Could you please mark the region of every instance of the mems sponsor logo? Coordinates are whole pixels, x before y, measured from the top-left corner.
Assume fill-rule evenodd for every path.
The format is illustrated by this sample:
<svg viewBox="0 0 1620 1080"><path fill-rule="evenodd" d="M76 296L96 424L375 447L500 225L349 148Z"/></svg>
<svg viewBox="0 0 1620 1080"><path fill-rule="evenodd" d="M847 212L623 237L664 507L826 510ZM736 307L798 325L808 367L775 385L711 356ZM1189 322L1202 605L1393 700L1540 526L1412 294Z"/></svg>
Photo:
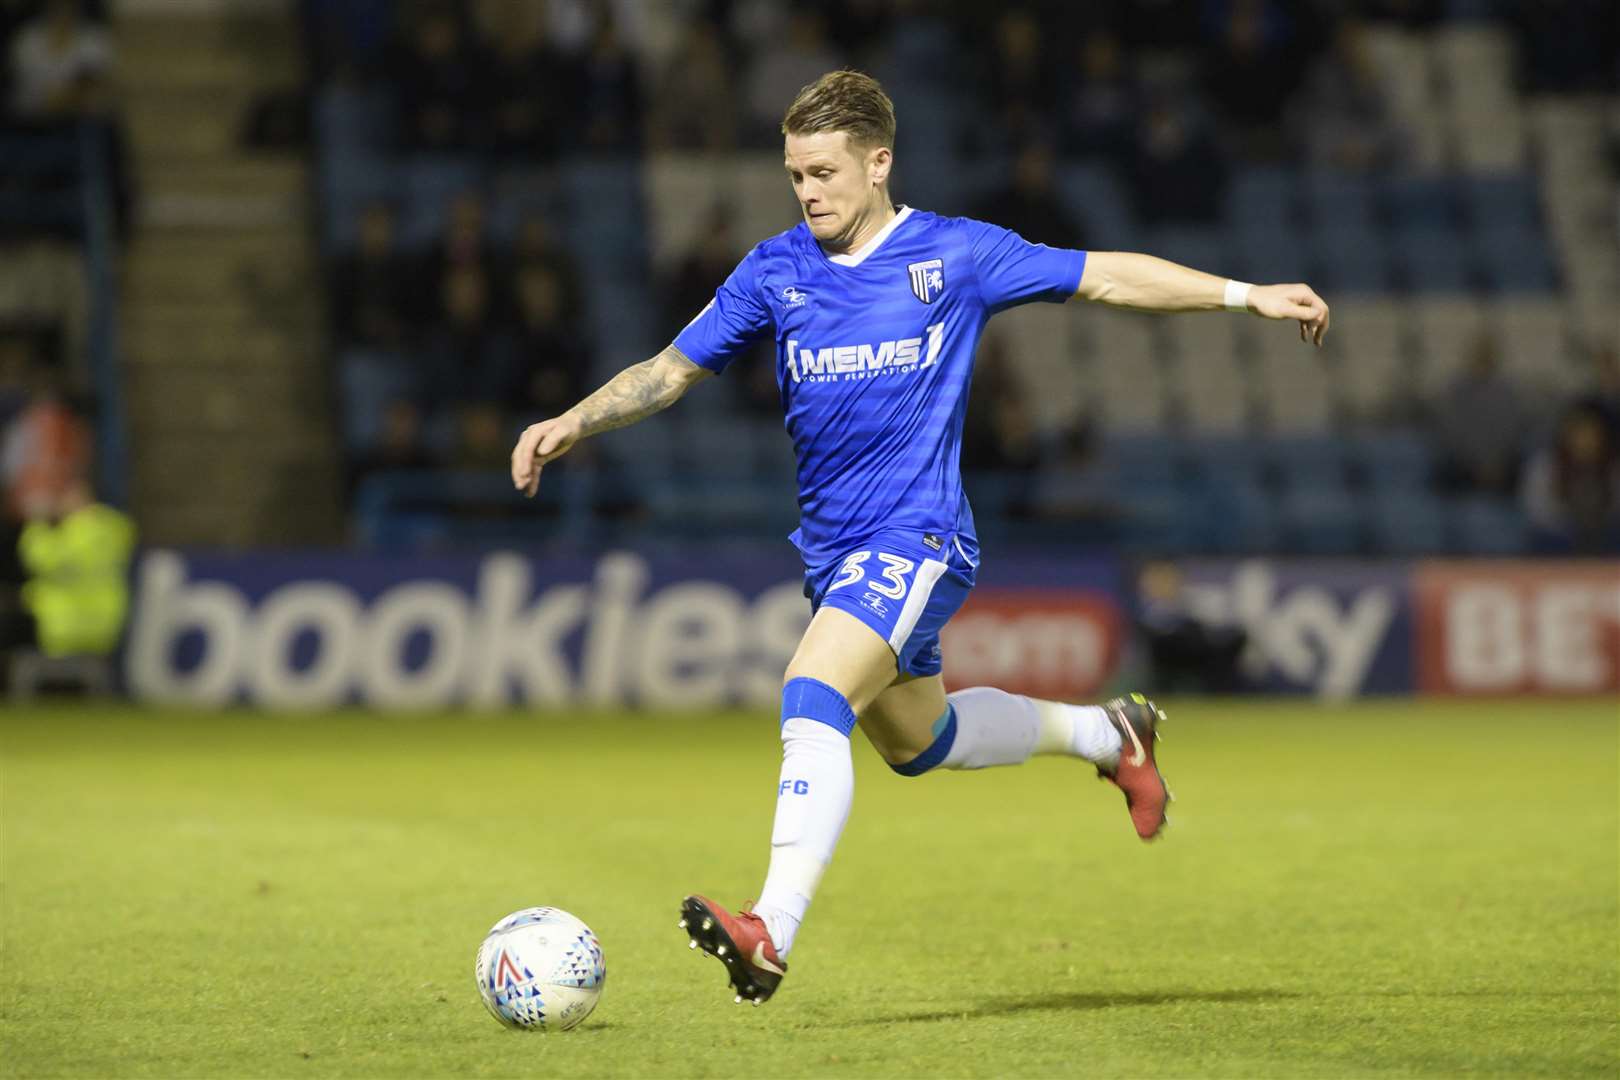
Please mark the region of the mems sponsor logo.
<svg viewBox="0 0 1620 1080"><path fill-rule="evenodd" d="M810 617L799 582L782 582L749 594L729 583L689 578L653 587L650 564L638 555L617 553L597 559L588 579L537 583L538 562L511 554L492 554L473 564L470 585L428 576L403 578L363 592L344 580L374 572L362 558L333 557L315 572L249 590L245 585L267 574L249 558L214 576L196 580L181 554L160 550L147 553L140 563L125 671L132 693L146 700L214 704L241 701L276 707L323 707L349 702L398 707L641 702L673 707L708 707L732 702L774 708L779 700L781 676Z"/></svg>
<svg viewBox="0 0 1620 1080"><path fill-rule="evenodd" d="M1425 692L1455 694L1592 694L1620 692L1620 563L1610 560L1586 562L1424 562L1417 567L1415 584L1419 625L1419 688Z"/></svg>
<svg viewBox="0 0 1620 1080"><path fill-rule="evenodd" d="M795 339L788 339L786 350L789 372L794 382L823 382L861 379L886 375L899 375L915 372L936 364L942 348L944 323L928 325L924 337L818 348L802 345Z"/></svg>

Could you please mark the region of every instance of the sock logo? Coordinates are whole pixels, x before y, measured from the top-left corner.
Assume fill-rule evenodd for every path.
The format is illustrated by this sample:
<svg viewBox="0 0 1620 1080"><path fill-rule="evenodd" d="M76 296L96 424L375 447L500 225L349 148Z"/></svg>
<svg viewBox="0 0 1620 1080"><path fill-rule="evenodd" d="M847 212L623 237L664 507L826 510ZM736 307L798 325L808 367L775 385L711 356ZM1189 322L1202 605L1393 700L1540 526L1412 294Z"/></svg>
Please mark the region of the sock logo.
<svg viewBox="0 0 1620 1080"><path fill-rule="evenodd" d="M807 780L782 780L779 785L779 797L786 794L805 795L809 790L809 784Z"/></svg>

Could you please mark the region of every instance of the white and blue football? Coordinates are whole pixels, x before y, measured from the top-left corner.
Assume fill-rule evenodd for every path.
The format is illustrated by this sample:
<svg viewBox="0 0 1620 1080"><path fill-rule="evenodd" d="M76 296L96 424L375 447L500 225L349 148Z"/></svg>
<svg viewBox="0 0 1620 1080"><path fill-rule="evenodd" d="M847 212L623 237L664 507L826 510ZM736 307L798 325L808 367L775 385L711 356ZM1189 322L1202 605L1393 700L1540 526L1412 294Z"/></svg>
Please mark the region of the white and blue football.
<svg viewBox="0 0 1620 1080"><path fill-rule="evenodd" d="M601 995L606 975L603 951L595 934L580 919L557 907L536 907L519 910L498 921L478 949L474 973L480 995L490 1013L505 1026L534 1030L568 1030L583 1021L595 1007Z"/></svg>

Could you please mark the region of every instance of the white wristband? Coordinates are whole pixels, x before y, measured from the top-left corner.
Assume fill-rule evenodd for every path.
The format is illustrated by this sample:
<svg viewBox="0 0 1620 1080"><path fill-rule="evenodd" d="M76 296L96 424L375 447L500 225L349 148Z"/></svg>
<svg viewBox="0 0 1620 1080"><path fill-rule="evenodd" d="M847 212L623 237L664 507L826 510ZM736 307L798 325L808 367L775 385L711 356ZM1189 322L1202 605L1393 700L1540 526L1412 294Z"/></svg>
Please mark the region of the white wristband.
<svg viewBox="0 0 1620 1080"><path fill-rule="evenodd" d="M1230 279L1225 284L1224 305L1228 311L1237 312L1248 312L1248 296L1253 284Z"/></svg>

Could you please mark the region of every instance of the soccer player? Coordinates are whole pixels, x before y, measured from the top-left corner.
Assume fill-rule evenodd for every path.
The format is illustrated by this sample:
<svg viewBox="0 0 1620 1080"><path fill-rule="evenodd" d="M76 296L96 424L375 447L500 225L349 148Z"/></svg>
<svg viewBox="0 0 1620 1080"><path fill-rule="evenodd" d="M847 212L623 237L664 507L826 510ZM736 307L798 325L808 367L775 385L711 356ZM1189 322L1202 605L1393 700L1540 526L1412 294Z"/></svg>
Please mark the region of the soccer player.
<svg viewBox="0 0 1620 1080"><path fill-rule="evenodd" d="M1116 307L1155 312L1244 311L1270 319L1298 321L1302 339L1320 345L1329 323L1328 306L1304 284L1254 285L1232 281L1141 254L1051 249L993 225L892 204L888 189L896 124L892 103L875 79L839 70L802 89L784 117L785 166L804 221L756 246L666 350L625 370L566 413L526 428L511 455L513 485L532 497L544 466L587 437L630 424L669 406L768 334L777 342L776 374L797 459L801 526L791 537L802 556L813 617L785 674L781 708L782 759L768 872L757 905L735 913L700 895L684 899L681 924L694 945L723 960L738 1002L767 1000L787 972L786 957L848 817L854 791L850 733L858 724L881 756L901 775L1017 764L1038 753L1083 757L1123 791L1132 825L1144 841L1160 834L1169 797L1153 753L1160 710L1139 694L1092 707L1037 700L986 687L944 690L939 633L972 589L980 560L973 519L959 479L959 449L975 347L990 315L1014 305L1079 297Z"/></svg>

